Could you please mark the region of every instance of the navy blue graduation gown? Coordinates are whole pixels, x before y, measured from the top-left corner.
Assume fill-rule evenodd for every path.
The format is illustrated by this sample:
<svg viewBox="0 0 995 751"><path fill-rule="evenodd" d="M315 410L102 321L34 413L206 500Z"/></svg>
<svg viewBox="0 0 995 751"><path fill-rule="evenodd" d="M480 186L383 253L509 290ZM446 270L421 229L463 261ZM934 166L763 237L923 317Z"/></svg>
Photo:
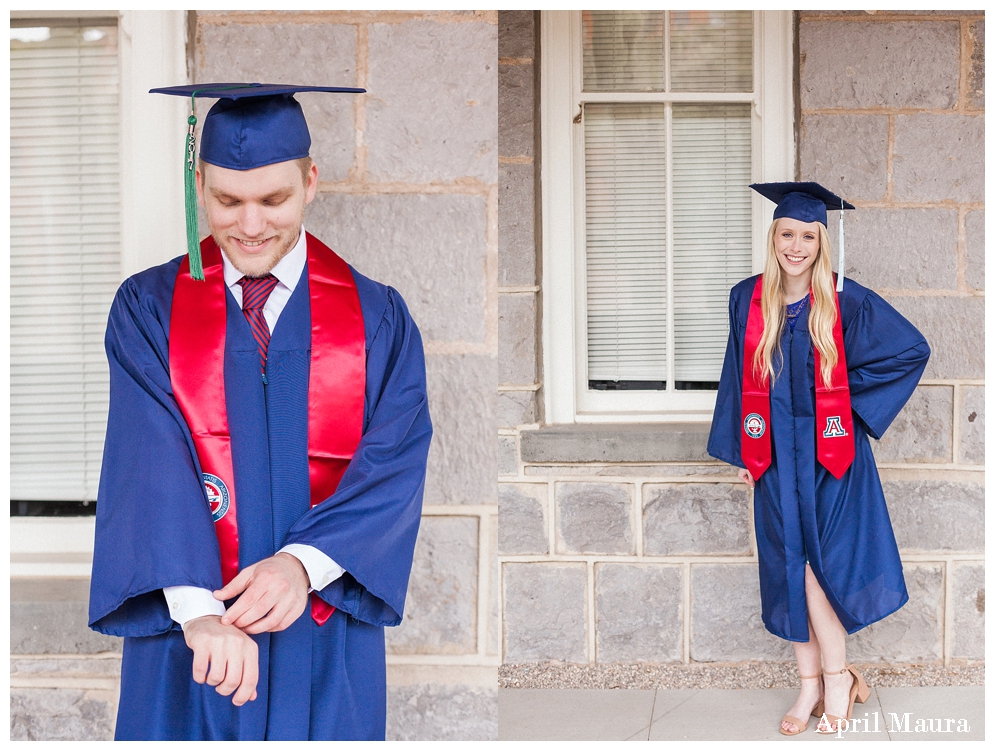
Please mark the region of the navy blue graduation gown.
<svg viewBox="0 0 995 751"><path fill-rule="evenodd" d="M839 297L854 426L855 459L840 481L818 463L816 449L814 351L808 329L808 306L800 313L793 331L785 324L781 340L780 371L771 388L772 463L756 484L754 504L763 622L771 633L792 641L809 641L804 575L806 558L847 633L852 633L896 611L908 600L899 554L868 437L879 439L911 396L925 368L931 350L920 332L877 294L847 278ZM744 335L756 276L736 284L730 295L730 332L708 444L708 454L743 469L740 447Z"/></svg>
<svg viewBox="0 0 995 751"><path fill-rule="evenodd" d="M254 636L260 651L258 698L239 709L209 686L192 682L192 655L179 626L172 621L161 588L187 584L212 590L221 587L220 556L192 439L173 396L168 373L168 344L171 303L179 259L130 277L119 290L111 309L106 338L111 384L111 400L99 493L89 621L101 633L125 637L117 739L383 739L386 719L384 627L397 625L401 619L420 515L431 426L426 398L424 357L420 335L397 292L354 272L365 324L367 363L363 438L335 494L309 511L307 448L307 396L310 341L310 309L306 271L275 326L269 348L266 386L261 380L257 346L241 310L227 289L228 307L224 372L236 487L240 569L271 556L285 544L304 543L322 550L347 571L319 594L337 610L321 628L310 619L310 608L287 630Z"/></svg>

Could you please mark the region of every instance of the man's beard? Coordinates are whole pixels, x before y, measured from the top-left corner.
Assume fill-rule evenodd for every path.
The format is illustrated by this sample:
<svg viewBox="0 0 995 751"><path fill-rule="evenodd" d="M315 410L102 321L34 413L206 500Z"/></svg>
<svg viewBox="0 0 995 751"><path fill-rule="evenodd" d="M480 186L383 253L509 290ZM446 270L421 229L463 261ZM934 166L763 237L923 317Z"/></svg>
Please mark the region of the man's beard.
<svg viewBox="0 0 995 751"><path fill-rule="evenodd" d="M230 252L227 246L229 242L234 243L234 240L224 240L212 231L212 237L228 259L237 270L245 276L250 278L266 276L296 245L299 240L302 229L302 223L293 237L286 241L281 241L274 251L266 256L270 262L263 268L252 268L244 267L236 253ZM301 219L303 220L303 213Z"/></svg>

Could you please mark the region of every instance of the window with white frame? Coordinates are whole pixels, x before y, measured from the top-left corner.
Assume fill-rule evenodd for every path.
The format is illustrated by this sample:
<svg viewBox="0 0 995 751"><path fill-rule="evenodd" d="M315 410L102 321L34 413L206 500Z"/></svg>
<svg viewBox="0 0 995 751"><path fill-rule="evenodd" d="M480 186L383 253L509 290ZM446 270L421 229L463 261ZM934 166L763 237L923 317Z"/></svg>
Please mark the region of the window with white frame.
<svg viewBox="0 0 995 751"><path fill-rule="evenodd" d="M125 276L176 255L185 247L180 164L185 117L181 104L148 95L149 87L186 81L186 29L184 11L11 11L10 26L10 489L12 517L88 513L82 506L96 498L107 406L107 369L102 339L111 298ZM56 539L44 531L34 534L18 520L18 534L12 537L12 555L59 550Z"/></svg>
<svg viewBox="0 0 995 751"><path fill-rule="evenodd" d="M545 12L542 21L544 334L547 410L551 422L709 419L728 335L728 293L731 286L751 273L762 254L762 208L748 187L750 182L792 177L791 20L790 12L660 11Z"/></svg>
<svg viewBox="0 0 995 751"><path fill-rule="evenodd" d="M120 279L120 77L117 18L14 20L10 30L10 202L11 499L19 501L95 501L107 411L108 372L102 344L108 309Z"/></svg>

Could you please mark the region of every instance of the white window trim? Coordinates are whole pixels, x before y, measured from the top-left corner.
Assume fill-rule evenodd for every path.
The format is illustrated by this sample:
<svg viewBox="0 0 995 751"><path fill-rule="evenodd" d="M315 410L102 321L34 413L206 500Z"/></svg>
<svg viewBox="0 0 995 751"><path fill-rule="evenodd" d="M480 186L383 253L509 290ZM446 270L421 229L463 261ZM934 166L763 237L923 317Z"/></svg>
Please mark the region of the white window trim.
<svg viewBox="0 0 995 751"><path fill-rule="evenodd" d="M149 11L117 11L121 94L121 281L136 272L186 252L182 172L182 153L187 101L181 98L150 95L149 88L186 83L186 18L183 10ZM93 546L94 517L74 518L15 517L10 519L11 547L10 576L74 577L90 575ZM11 11L11 18L43 19L48 18L114 17L115 11Z"/></svg>
<svg viewBox="0 0 995 751"><path fill-rule="evenodd" d="M120 11L119 22L119 47L121 74L121 246L122 280L137 272L162 263L186 252L183 174L182 170L186 119L189 112L189 99L149 94L151 88L187 83L186 56L186 10L145 11Z"/></svg>
<svg viewBox="0 0 995 751"><path fill-rule="evenodd" d="M581 102L581 11L543 11L541 21L541 132L543 300L543 352L545 411L549 424L589 422L665 422L710 421L714 406L715 392L685 392L675 402L675 396L652 392L590 392L586 384L585 300L583 293L583 217L580 209L583 191L583 159L577 135L582 125L572 123ZM762 72L752 97L755 144L753 159L754 181L762 182L794 179L793 28L792 11L758 11L755 17L755 69ZM753 196L753 268L758 272L762 266L768 213L760 196ZM639 100L639 95L598 94L597 99Z"/></svg>

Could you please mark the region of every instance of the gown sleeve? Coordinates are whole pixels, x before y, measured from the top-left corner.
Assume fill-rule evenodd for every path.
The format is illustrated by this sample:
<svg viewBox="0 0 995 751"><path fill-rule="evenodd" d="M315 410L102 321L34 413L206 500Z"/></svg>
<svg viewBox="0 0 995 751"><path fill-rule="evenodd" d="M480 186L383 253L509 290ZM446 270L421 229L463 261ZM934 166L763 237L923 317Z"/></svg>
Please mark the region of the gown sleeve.
<svg viewBox="0 0 995 751"><path fill-rule="evenodd" d="M729 335L707 447L707 451L711 456L741 468L745 468L741 455L740 441L741 437L742 385L742 353L743 349L742 328L738 323L737 308L737 285L730 294L729 315Z"/></svg>
<svg viewBox="0 0 995 751"><path fill-rule="evenodd" d="M930 355L930 348L922 335L911 323L875 292L867 290L867 294L859 304L849 323L845 325L844 336L852 412L866 425L870 435L879 440L911 396L923 373Z"/></svg>
<svg viewBox="0 0 995 751"><path fill-rule="evenodd" d="M427 401L424 354L420 334L399 294L389 287L386 308L370 347L367 362L367 424L362 439L335 493L302 516L290 530L285 543L310 545L325 553L344 568L346 573L317 593L328 603L362 621L376 625L389 626L400 624L420 518L427 457L432 431Z"/></svg>
<svg viewBox="0 0 995 751"><path fill-rule="evenodd" d="M192 440L173 396L168 373L168 307L176 272L175 265L147 285L130 279L121 286L111 307L105 341L110 373L110 403L98 498L89 612L90 627L104 634L120 636L147 636L168 631L175 626L161 591L162 587L187 585L212 590L221 587L220 556Z"/></svg>

